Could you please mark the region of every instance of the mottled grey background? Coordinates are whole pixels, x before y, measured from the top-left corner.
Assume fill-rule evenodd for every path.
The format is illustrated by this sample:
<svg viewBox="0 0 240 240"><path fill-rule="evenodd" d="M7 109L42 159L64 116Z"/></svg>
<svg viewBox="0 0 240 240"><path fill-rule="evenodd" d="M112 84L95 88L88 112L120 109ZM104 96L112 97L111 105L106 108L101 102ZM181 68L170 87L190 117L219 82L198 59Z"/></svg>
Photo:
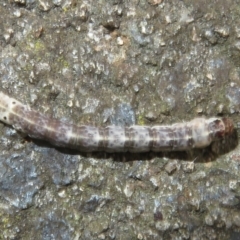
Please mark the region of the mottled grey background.
<svg viewBox="0 0 240 240"><path fill-rule="evenodd" d="M197 116L229 116L239 126L240 95L240 1L236 0L184 0L180 1L142 0L0 0L0 90L42 112L68 122L101 126L111 124L122 125L141 124L168 124L179 121L187 121ZM219 144L221 154L214 156L206 150L187 154L181 153L157 154L86 154L66 149L57 149L46 143L26 138L8 126L0 123L0 239L131 239L240 239L240 148L233 144L231 139Z"/></svg>

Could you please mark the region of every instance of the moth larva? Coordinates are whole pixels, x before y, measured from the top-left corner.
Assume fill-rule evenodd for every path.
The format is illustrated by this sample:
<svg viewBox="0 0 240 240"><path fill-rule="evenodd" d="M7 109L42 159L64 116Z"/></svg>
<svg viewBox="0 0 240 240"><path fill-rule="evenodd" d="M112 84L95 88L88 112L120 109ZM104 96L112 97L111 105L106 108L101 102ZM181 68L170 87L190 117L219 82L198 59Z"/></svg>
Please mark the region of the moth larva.
<svg viewBox="0 0 240 240"><path fill-rule="evenodd" d="M167 151L176 151L189 150L193 148L203 148L208 146L214 141L219 140L232 133L234 128L232 120L228 118L196 118L191 121L182 123L177 123L172 125L158 126L132 126L128 127L114 126L110 126L102 128L91 126L77 126L73 124L69 124L49 117L36 111L32 110L27 106L1 92L0 93L0 121L13 126L17 130L25 133L32 138L41 139L48 141L54 145L58 146L71 148L89 152L94 151L121 152L130 151L128 152Z"/></svg>

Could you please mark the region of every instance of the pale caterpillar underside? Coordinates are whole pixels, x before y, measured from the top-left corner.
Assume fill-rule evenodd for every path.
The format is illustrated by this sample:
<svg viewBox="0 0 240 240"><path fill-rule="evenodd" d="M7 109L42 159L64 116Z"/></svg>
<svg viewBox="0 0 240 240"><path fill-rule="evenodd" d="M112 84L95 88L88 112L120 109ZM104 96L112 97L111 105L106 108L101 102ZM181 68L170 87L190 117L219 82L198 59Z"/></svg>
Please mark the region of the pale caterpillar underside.
<svg viewBox="0 0 240 240"><path fill-rule="evenodd" d="M194 148L205 148L215 141L221 140L226 136L232 134L234 127L232 120L228 118L196 118L189 122L177 123L172 125L158 126L138 126L136 125L128 127L118 126L99 127L89 126L78 126L64 122L51 118L31 109L27 106L1 92L0 93L0 121L10 125L17 130L26 134L32 138L45 140L56 146L65 147L87 152L97 151L116 152L143 152L152 151L156 152L163 151L181 151L190 150Z"/></svg>

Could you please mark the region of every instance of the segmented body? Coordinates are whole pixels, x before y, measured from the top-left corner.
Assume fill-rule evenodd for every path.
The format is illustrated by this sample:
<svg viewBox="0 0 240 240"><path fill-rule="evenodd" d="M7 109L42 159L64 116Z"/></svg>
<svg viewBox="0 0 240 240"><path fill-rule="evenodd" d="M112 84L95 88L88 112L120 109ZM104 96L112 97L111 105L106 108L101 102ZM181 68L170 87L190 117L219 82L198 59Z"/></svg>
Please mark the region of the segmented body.
<svg viewBox="0 0 240 240"><path fill-rule="evenodd" d="M172 125L158 126L132 126L128 127L116 126L110 126L101 128L92 126L77 126L73 124L69 124L49 117L43 114L29 108L29 107L1 92L0 93L0 121L13 126L17 130L26 134L33 138L46 140L54 145L76 149L89 152L96 151L119 152L123 152L127 151L131 152L164 151L176 151L189 150L193 148L203 148L209 146L212 142L223 138L227 135L232 133L233 129L233 122L228 118L196 118L189 122L177 123Z"/></svg>

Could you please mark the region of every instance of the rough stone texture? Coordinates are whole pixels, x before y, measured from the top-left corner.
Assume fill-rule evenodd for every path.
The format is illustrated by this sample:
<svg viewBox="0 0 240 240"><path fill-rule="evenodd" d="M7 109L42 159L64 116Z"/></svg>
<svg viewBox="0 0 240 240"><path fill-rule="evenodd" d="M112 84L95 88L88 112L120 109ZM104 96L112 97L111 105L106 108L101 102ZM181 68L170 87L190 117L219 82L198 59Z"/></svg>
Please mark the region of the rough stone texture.
<svg viewBox="0 0 240 240"><path fill-rule="evenodd" d="M113 123L118 125L141 124L168 124L191 119L199 115L211 117L215 115L230 116L239 127L240 95L240 14L239 1L227 0L166 1L116 0L111 1L75 0L1 0L0 5L0 90L45 113L78 124L106 125ZM240 147L233 149L221 143L221 153L227 153L216 157L197 151L191 156L184 154L155 155L151 154L84 154L65 149L54 148L46 143L24 138L6 125L0 124L0 197L0 239L222 239L240 239L240 173Z"/></svg>

